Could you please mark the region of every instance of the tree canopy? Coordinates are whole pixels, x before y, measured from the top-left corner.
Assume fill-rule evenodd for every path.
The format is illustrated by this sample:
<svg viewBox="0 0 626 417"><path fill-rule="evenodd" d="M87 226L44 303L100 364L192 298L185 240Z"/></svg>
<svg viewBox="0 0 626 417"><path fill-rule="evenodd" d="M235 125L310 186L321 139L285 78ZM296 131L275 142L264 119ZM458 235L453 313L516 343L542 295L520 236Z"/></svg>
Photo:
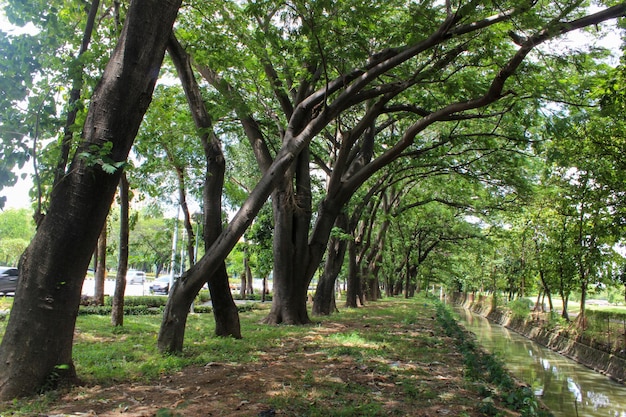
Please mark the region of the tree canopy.
<svg viewBox="0 0 626 417"><path fill-rule="evenodd" d="M307 293L314 277L319 277L313 312L331 314L337 280L342 274L347 286L346 303L352 307L383 295L409 294L436 282L451 289L503 291L510 298L534 290L559 293L565 300L574 289L584 296L590 284L614 278L619 260L613 249L621 242L624 210L623 151L624 67L610 64L608 50L594 46L568 48L555 44L574 31L587 31L592 38L626 14L626 4L599 4L593 9L585 2L481 2L273 1L165 2L157 7L153 0L118 2L24 2L9 0L2 4L8 20L17 25L34 24L33 34L15 35L0 32L2 88L0 99L2 145L1 188L16 181L12 170L31 159L35 165L37 233L27 249L14 310L0 353L11 365L0 378L0 396L20 394L60 364L71 374L71 324L78 305L80 284L124 170L138 202L148 199L182 206L189 256L194 261L172 288L158 338L159 349L168 353L182 350L187 312L201 286L210 285L218 335L240 337L238 318L229 287L226 258L246 232L257 272L265 277L272 270L274 295L266 323L308 323ZM30 381L19 386L9 379L21 370L19 360L9 361L32 334L18 336L15 326L34 317L26 307L59 287L54 283L61 275L63 291L49 302L57 322L69 322ZM148 219L131 231L130 253L162 267L168 259L161 249L170 236ZM19 358L36 357L37 351L24 349ZM195 238L203 241L204 250L194 251ZM188 207L195 200L198 213Z"/></svg>

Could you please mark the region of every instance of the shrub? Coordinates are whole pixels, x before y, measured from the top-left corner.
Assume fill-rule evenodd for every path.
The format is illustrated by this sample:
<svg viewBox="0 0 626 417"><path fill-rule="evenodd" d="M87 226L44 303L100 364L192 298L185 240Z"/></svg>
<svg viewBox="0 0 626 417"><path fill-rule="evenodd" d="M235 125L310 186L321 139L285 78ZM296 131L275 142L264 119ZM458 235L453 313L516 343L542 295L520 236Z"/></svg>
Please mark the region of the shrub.
<svg viewBox="0 0 626 417"><path fill-rule="evenodd" d="M209 290L201 290L196 297L195 302L198 303L205 303L209 301L211 299Z"/></svg>
<svg viewBox="0 0 626 417"><path fill-rule="evenodd" d="M165 306L167 302L167 297L157 296L128 296L124 298L124 306L137 306L156 307L156 308ZM105 306L112 306L112 297L106 296L104 302Z"/></svg>
<svg viewBox="0 0 626 417"><path fill-rule="evenodd" d="M158 315L163 313L163 307L153 307L145 305L124 305L124 316L141 315ZM79 315L110 315L112 311L112 307L110 305L100 306L95 306L92 305L88 306L81 306L79 310Z"/></svg>
<svg viewBox="0 0 626 417"><path fill-rule="evenodd" d="M236 293L232 295L235 300L244 300L257 301L261 301L262 299L262 293L246 294L246 296L242 298L240 294ZM265 295L265 300L268 301L272 301L272 294L270 293Z"/></svg>
<svg viewBox="0 0 626 417"><path fill-rule="evenodd" d="M545 329L552 331L556 329L563 328L567 327L568 323L559 313L553 311L548 313L547 317L547 321L545 325Z"/></svg>
<svg viewBox="0 0 626 417"><path fill-rule="evenodd" d="M526 298L517 298L508 304L508 308L512 311L513 318L518 318L523 319L527 317L530 313L533 302Z"/></svg>

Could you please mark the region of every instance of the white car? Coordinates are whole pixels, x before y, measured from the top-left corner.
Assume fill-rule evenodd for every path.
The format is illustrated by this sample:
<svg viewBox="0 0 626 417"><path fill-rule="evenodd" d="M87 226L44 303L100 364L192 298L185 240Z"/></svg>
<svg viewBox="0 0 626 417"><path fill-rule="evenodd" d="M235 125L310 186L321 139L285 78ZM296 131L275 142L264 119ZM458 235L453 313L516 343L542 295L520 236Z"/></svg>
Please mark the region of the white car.
<svg viewBox="0 0 626 417"><path fill-rule="evenodd" d="M144 283L146 279L146 275L144 271L135 270L131 269L132 270L128 270L126 276L127 284L142 284Z"/></svg>

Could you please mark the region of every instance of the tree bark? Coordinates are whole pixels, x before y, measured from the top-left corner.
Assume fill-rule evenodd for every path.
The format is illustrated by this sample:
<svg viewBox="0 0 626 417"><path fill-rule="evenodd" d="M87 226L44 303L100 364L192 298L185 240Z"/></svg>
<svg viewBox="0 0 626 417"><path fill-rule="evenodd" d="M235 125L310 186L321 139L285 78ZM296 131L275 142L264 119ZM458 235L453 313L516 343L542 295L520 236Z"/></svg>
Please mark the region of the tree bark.
<svg viewBox="0 0 626 417"><path fill-rule="evenodd" d="M49 386L52 379L62 382L73 381L76 375L72 357L72 342L83 280L100 232L103 227L121 175L121 169L112 174L106 173L97 162L86 156L96 148L105 149L104 144L112 144L112 149L105 156L116 164L121 164L126 160L142 119L149 105L164 54L166 42L180 6L180 0L133 0L129 7L125 24L116 48L91 99L83 131L83 139L68 173L51 192L49 209L36 234L20 260L20 277L12 310L0 348L0 399L6 400L33 393L40 387Z"/></svg>
<svg viewBox="0 0 626 417"><path fill-rule="evenodd" d="M119 188L120 208L119 254L115 288L112 303L112 312L111 321L113 326L123 326L124 314L124 299L126 284L126 275L128 267L129 249L129 185L125 172L121 176Z"/></svg>
<svg viewBox="0 0 626 417"><path fill-rule="evenodd" d="M306 304L308 282L305 272L308 260L308 235L311 216L311 196L310 173L309 167L310 159L308 148L304 148L299 154L293 166L293 171L289 170L285 175L282 185L273 193L272 200L275 227L273 247L274 259L273 293L272 308L264 321L269 324L305 324L310 323ZM295 192L293 187L291 178L295 178Z"/></svg>
<svg viewBox="0 0 626 417"><path fill-rule="evenodd" d="M363 305L361 294L361 281L356 258L357 250L357 243L351 240L348 245L349 269L347 282L346 299L346 307L351 308L356 308Z"/></svg>
<svg viewBox="0 0 626 417"><path fill-rule="evenodd" d="M327 256L323 272L319 279L314 298L312 314L318 316L329 315L338 310L336 304L335 293L336 281L342 267L348 244L347 238L340 236L335 236L330 239L328 246ZM335 226L342 229L345 234L347 232L348 224L347 215L343 212L336 220Z"/></svg>
<svg viewBox="0 0 626 417"><path fill-rule="evenodd" d="M187 193L186 188L185 173L183 168L177 165L172 155L171 160L176 172L178 182L179 200L180 207L183 214L183 223L186 233L187 238L186 241L186 250L190 265L195 264L195 234L191 220L191 215L187 201ZM184 259L180 262L183 262L183 268L184 266Z"/></svg>
<svg viewBox="0 0 626 417"><path fill-rule="evenodd" d="M97 259L94 277L94 303L100 306L104 305L104 286L107 273L106 266L107 231L106 220L105 222L105 226L103 227L97 243Z"/></svg>
<svg viewBox="0 0 626 417"><path fill-rule="evenodd" d="M253 276L252 271L250 266L250 262L247 247L244 251L244 273L242 279L242 296L250 295L254 295L253 286Z"/></svg>

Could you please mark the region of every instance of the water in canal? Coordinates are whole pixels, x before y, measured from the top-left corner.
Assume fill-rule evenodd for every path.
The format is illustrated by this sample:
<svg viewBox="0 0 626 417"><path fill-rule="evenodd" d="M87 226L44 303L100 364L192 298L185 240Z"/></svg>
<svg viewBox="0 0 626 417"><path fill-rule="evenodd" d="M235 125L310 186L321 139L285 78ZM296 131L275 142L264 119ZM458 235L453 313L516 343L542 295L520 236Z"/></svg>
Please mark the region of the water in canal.
<svg viewBox="0 0 626 417"><path fill-rule="evenodd" d="M501 326L491 323L483 317L474 314L465 309L458 309L462 324L476 335L478 341L485 349L499 357L514 376L528 384L556 417L594 417L599 416L626 417L626 386L618 383L517 334Z"/></svg>

